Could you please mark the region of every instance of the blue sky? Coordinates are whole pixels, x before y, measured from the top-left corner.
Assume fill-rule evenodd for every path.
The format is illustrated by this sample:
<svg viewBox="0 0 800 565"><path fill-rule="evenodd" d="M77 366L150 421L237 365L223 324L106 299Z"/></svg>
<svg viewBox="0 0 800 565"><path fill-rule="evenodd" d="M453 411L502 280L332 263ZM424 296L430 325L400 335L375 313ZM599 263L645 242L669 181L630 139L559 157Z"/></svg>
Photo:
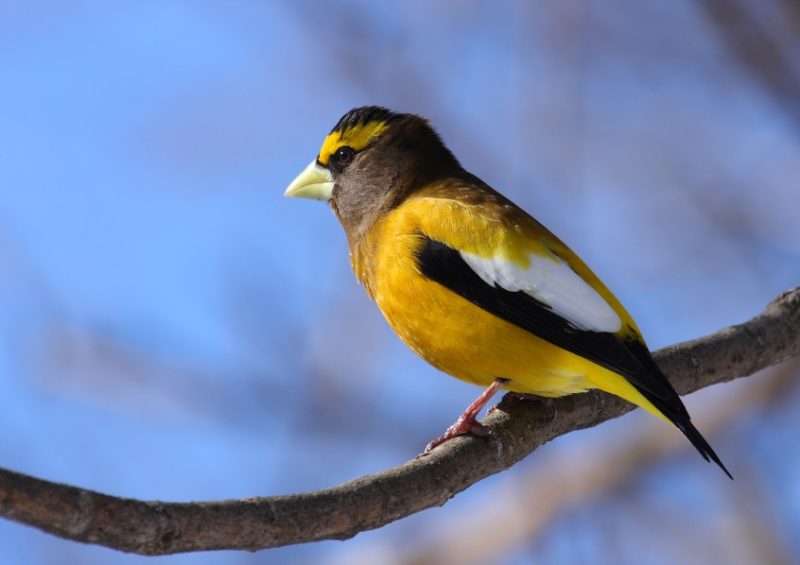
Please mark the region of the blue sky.
<svg viewBox="0 0 800 565"><path fill-rule="evenodd" d="M577 250L628 306L654 348L698 336L756 315L772 297L800 282L799 136L781 110L733 60L689 2L626 2L614 14L579 2L530 8L526 3L331 3L171 2L110 3L87 0L66 5L50 2L0 3L0 412L0 466L123 496L170 500L201 500L309 491L401 463L443 430L479 391L430 369L399 343L351 276L342 230L325 206L282 198L286 184L315 154L326 131L351 107L372 102L429 116L465 166L526 208ZM163 562L241 563L348 560L351 551L389 543L478 504L503 479L493 477L444 507L355 539L245 555L232 552L159 558ZM727 460L749 460L745 439L758 447L761 481L780 477L788 495L774 510L782 522L797 525L797 457L785 458L777 441L794 416L778 411L765 423L751 417L711 442ZM611 496L554 525L537 543L508 555L509 564L532 556L568 562L605 544L592 522L599 513L617 516L624 532L626 502ZM15 524L1 522L0 554L6 562L134 563L144 559L66 542ZM694 512L708 501L709 484L721 479L689 451L680 463L654 469L632 487L657 500L672 500L695 475L703 486L680 500ZM592 441L612 441L638 414L592 432ZM580 446L583 434L571 434L546 449ZM525 462L515 474L535 468L538 451ZM714 494L730 504L730 489ZM703 403L722 398L710 390Z"/></svg>

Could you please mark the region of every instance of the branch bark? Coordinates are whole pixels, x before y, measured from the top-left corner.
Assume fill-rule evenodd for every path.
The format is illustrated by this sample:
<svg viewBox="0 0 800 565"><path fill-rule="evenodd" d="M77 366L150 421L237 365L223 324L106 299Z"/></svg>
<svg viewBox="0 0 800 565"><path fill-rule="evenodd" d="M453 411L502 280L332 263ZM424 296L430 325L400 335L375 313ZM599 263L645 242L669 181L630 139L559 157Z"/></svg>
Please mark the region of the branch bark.
<svg viewBox="0 0 800 565"><path fill-rule="evenodd" d="M375 475L362 477L326 490L294 495L210 502L170 503L119 498L0 469L0 515L70 540L98 544L124 551L153 555L217 549L254 550L326 539L345 539L430 507L443 504L459 492L490 475L506 469L549 440L574 430L587 428L629 412L633 406L615 397L597 391L551 400L521 400L506 397L484 422L497 433L497 443L473 437L456 438L429 454ZM680 394L747 375L800 354L800 286L776 298L762 314L741 325L732 326L706 337L665 348L657 352L655 358Z"/></svg>

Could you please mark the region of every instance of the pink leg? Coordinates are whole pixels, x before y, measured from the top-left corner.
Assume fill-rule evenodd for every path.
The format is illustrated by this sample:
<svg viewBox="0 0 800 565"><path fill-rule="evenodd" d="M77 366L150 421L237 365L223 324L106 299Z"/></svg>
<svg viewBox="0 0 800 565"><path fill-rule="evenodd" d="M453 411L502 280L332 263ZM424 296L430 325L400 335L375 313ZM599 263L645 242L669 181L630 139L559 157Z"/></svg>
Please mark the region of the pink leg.
<svg viewBox="0 0 800 565"><path fill-rule="evenodd" d="M475 401L466 408L453 425L448 428L443 435L435 439L428 444L425 449L424 454L428 453L436 447L445 442L455 437L469 433L481 436L489 435L488 427L484 426L476 421L477 416L486 404L507 380L505 379L496 379Z"/></svg>

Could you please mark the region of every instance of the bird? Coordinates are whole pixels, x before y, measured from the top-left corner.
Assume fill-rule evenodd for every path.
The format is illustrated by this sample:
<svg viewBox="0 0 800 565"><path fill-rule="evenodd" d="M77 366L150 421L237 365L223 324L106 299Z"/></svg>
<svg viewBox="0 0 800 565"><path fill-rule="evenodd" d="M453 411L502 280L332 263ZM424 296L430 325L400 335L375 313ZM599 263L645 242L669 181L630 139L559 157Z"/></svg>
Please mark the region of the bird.
<svg viewBox="0 0 800 565"><path fill-rule="evenodd" d="M287 187L284 195L328 202L346 232L352 270L396 334L410 349L440 371L486 389L442 435L427 445L425 453L453 438L465 434L490 435L490 431L476 420L480 412L498 390L545 397L558 397L598 389L617 396L676 426L707 461L713 461L731 478L731 474L693 423L680 397L655 362L635 322L617 298L567 245L512 201L463 168L427 119L414 114L395 112L380 106L363 106L345 113L325 138L316 157Z"/></svg>

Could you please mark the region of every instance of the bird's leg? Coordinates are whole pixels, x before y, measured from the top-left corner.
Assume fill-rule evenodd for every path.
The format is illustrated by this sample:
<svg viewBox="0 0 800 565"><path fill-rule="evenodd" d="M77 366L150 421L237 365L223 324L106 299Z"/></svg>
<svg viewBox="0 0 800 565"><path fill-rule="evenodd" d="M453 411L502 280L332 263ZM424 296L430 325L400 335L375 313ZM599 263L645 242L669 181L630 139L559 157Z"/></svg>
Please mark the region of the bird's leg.
<svg viewBox="0 0 800 565"><path fill-rule="evenodd" d="M423 453L426 454L441 444L455 437L469 433L484 437L490 435L490 429L476 421L476 417L487 403L508 379L497 378L473 403L472 402L459 417L454 424L447 429L444 434L430 442L426 447Z"/></svg>

